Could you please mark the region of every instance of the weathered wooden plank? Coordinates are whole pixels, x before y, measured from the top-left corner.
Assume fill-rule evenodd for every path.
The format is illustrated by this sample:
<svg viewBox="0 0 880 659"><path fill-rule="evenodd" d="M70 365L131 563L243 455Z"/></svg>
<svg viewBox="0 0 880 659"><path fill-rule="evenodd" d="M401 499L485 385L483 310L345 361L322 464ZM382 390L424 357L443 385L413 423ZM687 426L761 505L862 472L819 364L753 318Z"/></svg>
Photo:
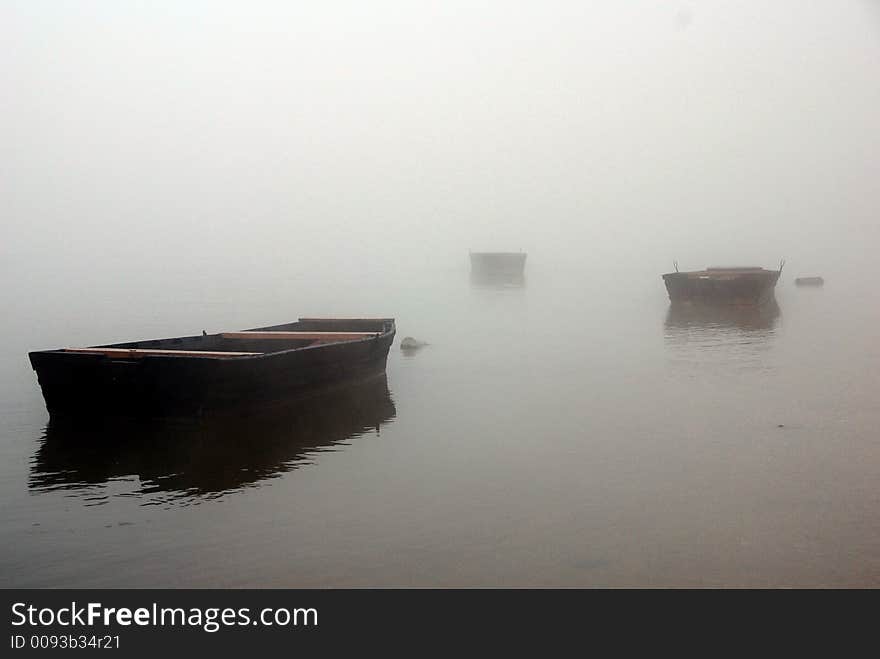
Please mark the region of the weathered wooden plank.
<svg viewBox="0 0 880 659"><path fill-rule="evenodd" d="M104 348L103 347L91 347L87 348L64 348L63 351L77 353L88 353L103 354L110 357L121 357L138 358L151 355L191 356L196 357L227 357L254 356L264 354L257 352L242 352L208 351L175 350L157 349Z"/></svg>
<svg viewBox="0 0 880 659"><path fill-rule="evenodd" d="M260 339L287 340L307 340L338 341L360 339L376 336L380 332L344 332L322 331L247 331L243 332L227 332L221 334L222 338L229 339L241 339L256 340Z"/></svg>
<svg viewBox="0 0 880 659"><path fill-rule="evenodd" d="M384 317L304 317L299 319L300 322L318 322L341 321L347 321L380 322L394 321L394 318Z"/></svg>

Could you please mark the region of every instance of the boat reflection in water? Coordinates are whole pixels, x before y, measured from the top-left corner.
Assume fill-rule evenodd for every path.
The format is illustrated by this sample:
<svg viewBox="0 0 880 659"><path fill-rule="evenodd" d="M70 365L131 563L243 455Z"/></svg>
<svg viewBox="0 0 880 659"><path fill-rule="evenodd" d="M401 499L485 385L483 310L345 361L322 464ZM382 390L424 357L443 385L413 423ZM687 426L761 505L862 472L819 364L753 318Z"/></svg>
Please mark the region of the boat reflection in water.
<svg viewBox="0 0 880 659"><path fill-rule="evenodd" d="M472 270L470 276L470 282L471 286L477 288L500 289L516 289L525 288L526 280L523 272L495 272L480 270Z"/></svg>
<svg viewBox="0 0 880 659"><path fill-rule="evenodd" d="M117 490L120 481L140 482L127 496L144 496L167 492L167 499L188 499L209 498L256 485L312 462L315 453L327 450L348 440L371 433L379 434L380 426L395 418L396 412L384 374L368 381L339 387L269 407L250 408L192 419L158 419L151 421L87 419L64 423L51 420L46 427L43 440L32 461L29 487L33 491L72 490L93 501L101 500L98 490Z"/></svg>
<svg viewBox="0 0 880 659"><path fill-rule="evenodd" d="M698 377L709 383L712 376L729 377L735 372L763 371L772 367L773 361L771 357L780 310L774 298L764 304L744 306L684 304L674 304L669 307L665 322L665 341L677 371L689 377Z"/></svg>
<svg viewBox="0 0 880 659"><path fill-rule="evenodd" d="M672 303L668 310L665 324L667 331L694 330L737 330L743 332L756 332L774 330L780 315L780 309L775 299L771 298L768 302L758 305L711 305L692 303Z"/></svg>

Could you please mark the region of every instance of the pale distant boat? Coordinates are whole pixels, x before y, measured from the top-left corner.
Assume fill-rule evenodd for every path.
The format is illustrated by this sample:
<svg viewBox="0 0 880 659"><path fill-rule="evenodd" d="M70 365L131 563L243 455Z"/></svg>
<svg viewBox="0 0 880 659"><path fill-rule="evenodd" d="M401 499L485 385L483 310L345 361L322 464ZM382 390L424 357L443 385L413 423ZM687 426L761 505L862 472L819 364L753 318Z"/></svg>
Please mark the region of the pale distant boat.
<svg viewBox="0 0 880 659"><path fill-rule="evenodd" d="M795 284L798 286L820 286L824 285L824 279L819 276L811 276L809 277L799 277L795 279Z"/></svg>
<svg viewBox="0 0 880 659"><path fill-rule="evenodd" d="M524 268L527 254L523 252L470 252L471 269L473 273L480 275L509 275L522 276Z"/></svg>

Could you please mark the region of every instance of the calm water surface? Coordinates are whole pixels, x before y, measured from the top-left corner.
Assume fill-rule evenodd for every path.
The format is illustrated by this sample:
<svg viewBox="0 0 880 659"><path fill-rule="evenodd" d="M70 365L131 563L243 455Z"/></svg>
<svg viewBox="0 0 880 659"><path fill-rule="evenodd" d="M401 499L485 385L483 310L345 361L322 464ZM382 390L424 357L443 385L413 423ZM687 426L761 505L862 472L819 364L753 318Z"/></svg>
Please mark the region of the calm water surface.
<svg viewBox="0 0 880 659"><path fill-rule="evenodd" d="M823 289L795 289L792 273L784 273L777 289L778 305L759 312L715 313L670 309L658 271L558 266L530 255L525 282L508 284L470 280L465 258L449 266L412 265L406 278L359 263L328 277L279 262L243 271L193 267L113 281L101 271L72 278L29 262L25 267L41 297L8 288L2 293L8 333L0 361L0 585L33 587L560 586L880 586L880 408L877 404L880 312L869 284L830 278ZM267 413L197 422L99 423L73 428L49 424L27 350L208 332L290 321L301 315L396 315L399 338L410 334L431 343L412 355L393 346L385 377Z"/></svg>

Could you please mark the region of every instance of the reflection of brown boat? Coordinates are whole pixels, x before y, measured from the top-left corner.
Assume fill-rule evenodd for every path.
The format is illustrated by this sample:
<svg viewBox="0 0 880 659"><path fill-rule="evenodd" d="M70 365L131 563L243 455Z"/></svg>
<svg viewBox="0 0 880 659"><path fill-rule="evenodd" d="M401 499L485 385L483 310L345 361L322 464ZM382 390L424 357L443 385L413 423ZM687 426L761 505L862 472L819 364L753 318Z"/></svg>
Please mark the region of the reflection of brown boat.
<svg viewBox="0 0 880 659"><path fill-rule="evenodd" d="M780 315L780 307L774 298L763 305L752 306L685 304L670 304L665 323L667 329L692 329L731 328L743 331L756 331L774 329Z"/></svg>
<svg viewBox="0 0 880 659"><path fill-rule="evenodd" d="M378 432L380 425L396 417L395 407L387 386L387 377L383 374L368 381L340 387L283 404L207 416L191 420L156 419L148 422L98 417L78 420L75 424L50 421L45 430L44 438L32 461L29 487L37 491L53 489L84 489L133 476L140 480L140 493L168 492L187 497L211 496L253 485L308 463L312 454L371 431Z"/></svg>

